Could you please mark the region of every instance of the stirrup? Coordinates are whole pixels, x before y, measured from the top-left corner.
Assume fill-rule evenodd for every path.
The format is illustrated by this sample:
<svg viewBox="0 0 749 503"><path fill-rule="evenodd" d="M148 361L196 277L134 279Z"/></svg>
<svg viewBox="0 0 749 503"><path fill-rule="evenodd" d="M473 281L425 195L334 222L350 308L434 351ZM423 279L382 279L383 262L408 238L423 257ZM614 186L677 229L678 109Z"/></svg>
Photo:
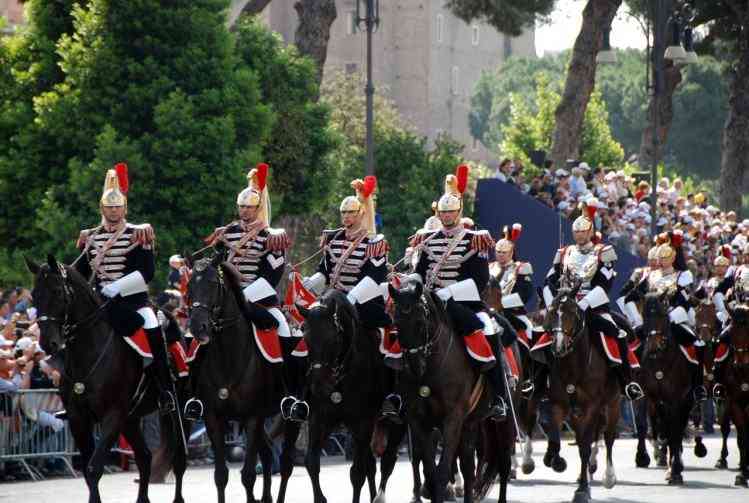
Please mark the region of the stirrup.
<svg viewBox="0 0 749 503"><path fill-rule="evenodd" d="M280 403L280 410L283 420L290 420L291 416L291 410L293 406L298 400L297 398L292 395L290 395L283 398Z"/></svg>
<svg viewBox="0 0 749 503"><path fill-rule="evenodd" d="M530 380L526 380L519 384L519 390L520 394L526 397L528 397L532 394L535 389L535 387L534 383Z"/></svg>
<svg viewBox="0 0 749 503"><path fill-rule="evenodd" d="M161 415L168 415L176 411L176 402L171 392L167 391L160 392L160 395L158 401L158 405Z"/></svg>
<svg viewBox="0 0 749 503"><path fill-rule="evenodd" d="M707 398L707 392L704 386L705 385L699 385L694 388L693 393L694 398L696 402L701 403L699 402L704 402Z"/></svg>
<svg viewBox="0 0 749 503"><path fill-rule="evenodd" d="M625 396L631 401L636 401L641 399L645 397L644 392L639 384L635 382L631 382L626 385L624 390L625 392Z"/></svg>
<svg viewBox="0 0 749 503"><path fill-rule="evenodd" d="M397 424L402 424L402 420L400 417L400 413L402 406L402 398L397 394L390 394L384 399L381 410L380 419L389 420Z"/></svg>
<svg viewBox="0 0 749 503"><path fill-rule="evenodd" d="M190 398L186 403L184 407L184 417L186 420L195 422L200 420L202 418L204 411L204 406L201 400L194 398Z"/></svg>
<svg viewBox="0 0 749 503"><path fill-rule="evenodd" d="M54 413L53 416L57 419L62 420L64 421L68 419L67 411L64 409Z"/></svg>
<svg viewBox="0 0 749 503"><path fill-rule="evenodd" d="M507 407L504 399L500 396L496 396L495 402L491 406L489 412L489 418L493 421L500 422L505 420L507 416Z"/></svg>
<svg viewBox="0 0 749 503"><path fill-rule="evenodd" d="M713 387L712 392L713 397L718 400L724 400L726 397L726 390L724 385L720 383L716 383Z"/></svg>
<svg viewBox="0 0 749 503"><path fill-rule="evenodd" d="M300 400L296 400L290 409L290 420L297 422L303 422L307 420L309 413L309 406L307 402Z"/></svg>

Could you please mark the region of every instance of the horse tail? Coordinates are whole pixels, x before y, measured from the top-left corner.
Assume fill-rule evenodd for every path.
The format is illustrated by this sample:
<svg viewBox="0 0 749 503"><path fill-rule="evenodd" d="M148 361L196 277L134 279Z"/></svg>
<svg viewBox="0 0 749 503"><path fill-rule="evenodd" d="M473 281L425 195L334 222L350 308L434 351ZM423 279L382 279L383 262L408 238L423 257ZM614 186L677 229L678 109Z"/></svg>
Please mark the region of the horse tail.
<svg viewBox="0 0 749 503"><path fill-rule="evenodd" d="M488 493L500 472L501 464L502 448L497 448L500 444L500 440L498 436L498 429L488 419L480 425L479 443L478 450L479 454L476 470L476 479L474 485L474 497L475 501L482 501Z"/></svg>

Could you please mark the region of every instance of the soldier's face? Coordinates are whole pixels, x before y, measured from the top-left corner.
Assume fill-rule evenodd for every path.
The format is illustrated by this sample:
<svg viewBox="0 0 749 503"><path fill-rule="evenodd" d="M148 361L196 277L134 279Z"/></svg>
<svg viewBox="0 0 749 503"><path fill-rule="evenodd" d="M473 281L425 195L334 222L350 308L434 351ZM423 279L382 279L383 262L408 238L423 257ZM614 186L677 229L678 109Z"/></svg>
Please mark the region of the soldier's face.
<svg viewBox="0 0 749 503"><path fill-rule="evenodd" d="M347 229L356 229L361 223L363 215L358 211L341 211L341 222L343 226Z"/></svg>
<svg viewBox="0 0 749 503"><path fill-rule="evenodd" d="M103 206L102 209L102 213L104 218L108 224L113 225L120 223L124 219L125 211L125 206Z"/></svg>
<svg viewBox="0 0 749 503"><path fill-rule="evenodd" d="M573 231L573 238L576 244L581 246L587 244L590 240L591 230L586 230L584 231Z"/></svg>
<svg viewBox="0 0 749 503"><path fill-rule="evenodd" d="M446 228L452 228L458 224L458 219L459 211L438 211L437 215L442 224Z"/></svg>
<svg viewBox="0 0 749 503"><path fill-rule="evenodd" d="M505 265L509 263L511 261L512 257L512 251L510 250L508 251L496 251L496 256L497 260L501 265Z"/></svg>
<svg viewBox="0 0 749 503"><path fill-rule="evenodd" d="M672 257L660 257L659 260L660 267L663 269L669 269L673 266L674 258Z"/></svg>
<svg viewBox="0 0 749 503"><path fill-rule="evenodd" d="M727 270L727 266L719 265L720 266L715 266L715 275L721 278L724 277Z"/></svg>
<svg viewBox="0 0 749 503"><path fill-rule="evenodd" d="M238 214L240 219L244 222L253 222L257 217L259 210L259 206L252 206L238 205Z"/></svg>
<svg viewBox="0 0 749 503"><path fill-rule="evenodd" d="M655 259L649 259L648 262L648 267L652 269L655 269L659 267L659 262L657 258L653 258Z"/></svg>

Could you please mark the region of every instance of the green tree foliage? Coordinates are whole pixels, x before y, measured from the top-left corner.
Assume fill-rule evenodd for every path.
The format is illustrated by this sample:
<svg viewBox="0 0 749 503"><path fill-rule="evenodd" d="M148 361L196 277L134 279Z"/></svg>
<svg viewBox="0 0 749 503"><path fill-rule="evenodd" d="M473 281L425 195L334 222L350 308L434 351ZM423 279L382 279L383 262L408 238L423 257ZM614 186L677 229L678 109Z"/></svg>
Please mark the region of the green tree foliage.
<svg viewBox="0 0 749 503"><path fill-rule="evenodd" d="M285 45L281 37L265 28L260 21L250 17L243 17L236 27L238 55L258 77L263 103L271 107L277 117L268 141L263 148L263 159L271 166L273 213L279 215L304 215L320 209L328 194L323 181L331 176L330 165L324 161L327 153L336 146L336 138L328 126L330 109L326 104L317 103L318 92L316 68L312 60L301 56L293 45Z"/></svg>
<svg viewBox="0 0 749 503"><path fill-rule="evenodd" d="M727 92L725 80L722 76L723 65L710 56L700 56L699 63L684 68L684 80L674 96L674 120L666 148L666 163L697 179L713 179L719 175L721 133L727 110ZM536 114L536 75L546 75L554 92L560 92L569 53L565 52L535 59L511 58L495 71L483 73L474 91L469 118L472 135L478 138L489 148L500 154L499 147L503 141L503 129L512 119L512 100L522 101L529 114ZM627 156L638 152L645 122L648 99L645 87L645 60L642 51L630 49L617 51L618 63L614 65L600 65L597 71L596 86L606 106L611 134L622 146Z"/></svg>
<svg viewBox="0 0 749 503"><path fill-rule="evenodd" d="M554 124L554 112L561 98L558 91L559 83L555 88L545 74L541 73L536 77L536 92L535 99L529 106L520 95L511 95L510 121L502 127L503 140L499 148L504 155L523 159L526 164L530 164L529 153L534 150L544 150L548 152L551 147ZM614 166L623 162L623 148L613 139L608 123L608 114L600 93L596 91L592 95L584 117L581 150L581 159L593 166Z"/></svg>
<svg viewBox="0 0 749 503"><path fill-rule="evenodd" d="M475 0L448 0L446 6L458 17L468 23L475 20L485 22L491 25L500 32L516 36L520 35L524 28L532 27L536 20L550 14L555 4L555 0L507 0L497 1Z"/></svg>

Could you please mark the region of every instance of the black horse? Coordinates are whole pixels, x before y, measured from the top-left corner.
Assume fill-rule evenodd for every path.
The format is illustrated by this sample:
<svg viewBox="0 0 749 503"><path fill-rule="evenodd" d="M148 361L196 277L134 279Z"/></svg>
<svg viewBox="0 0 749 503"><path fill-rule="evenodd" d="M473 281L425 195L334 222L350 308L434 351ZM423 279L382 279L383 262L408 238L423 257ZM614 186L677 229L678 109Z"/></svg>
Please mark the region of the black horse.
<svg viewBox="0 0 749 503"><path fill-rule="evenodd" d="M688 362L672 334L668 310L668 294L651 292L646 295L643 308L644 331L645 339L641 365L641 381L647 397L649 416L654 439L658 448L665 447L666 456L660 458L668 463L670 469L667 473L668 484L677 485L683 484L683 464L682 457L684 432L694 403L692 389L694 365ZM639 467L646 456L645 437L648 429L642 428L638 430L638 452L636 461Z"/></svg>
<svg viewBox="0 0 749 503"><path fill-rule="evenodd" d="M371 498L383 502L387 483L397 459L397 449L405 431L404 426L394 425L389 428L388 438L381 460L381 479L378 491L375 486L376 463L370 446L382 402L385 396L385 369L379 349L380 334L375 330L369 330L362 326L355 308L342 292L332 289L321 295L318 303L308 309L301 306L297 306L304 319L304 334L309 350L309 369L306 382L306 396L310 404L308 453L305 462L312 483L314 503L325 503L326 499L323 494L319 479L321 450L333 428L343 423L351 433L353 442L353 460L350 472L354 503L359 503L363 483L367 480Z"/></svg>
<svg viewBox="0 0 749 503"><path fill-rule="evenodd" d="M551 371L549 398L552 405L552 419L557 429L561 428L563 419L569 415L574 432L581 463L581 469L576 492L573 499L573 503L586 503L590 501L590 488L588 473L594 473L596 464L590 444L597 442L599 432L603 429L606 448L606 469L602 480L604 487L610 489L616 484L616 478L612 456L617 424L619 418L620 392L616 377L599 343L592 338L600 336L591 332L590 312L581 310L577 303L577 296L580 286L579 281L572 284L563 284L552 303L548 308L543 326L552 336L550 371Z"/></svg>
<svg viewBox="0 0 749 503"><path fill-rule="evenodd" d="M728 361L724 362L725 368L723 382L726 390L726 404L728 413L736 428L737 434L737 444L740 456L738 471L734 482L738 486L747 487L749 479L749 305L739 305L730 309L731 323L729 334L731 343Z"/></svg>
<svg viewBox="0 0 749 503"><path fill-rule="evenodd" d="M103 304L83 277L72 267L60 264L50 255L46 264L38 265L27 258L27 266L35 276L32 294L39 321L41 346L49 356L63 354L64 365L60 387L61 398L66 409L71 430L85 466L84 476L89 489L89 503L101 502L98 486L110 450L120 434L124 435L133 450L139 473L138 503L148 503L148 488L151 466L151 454L145 443L140 426L140 418L156 409L158 391L145 379L142 357L135 353L121 337L117 336L107 320ZM185 449L182 445L169 448L173 454L172 463L176 481L174 503L183 503L182 480L186 465ZM181 434L170 421L162 421L162 428L167 428L167 438L176 443ZM97 423L101 425L101 435L97 443L94 438L94 428Z"/></svg>
<svg viewBox="0 0 749 503"><path fill-rule="evenodd" d="M239 275L235 268L223 260L222 254L218 253L212 258L203 258L194 263L190 255L186 256L188 263L194 267L188 286L191 333L203 344L198 352L193 378L193 390L205 407L204 415L207 431L215 454L214 480L217 490L219 503L224 503L226 486L228 482L227 454L225 440L227 420L242 421L246 436L246 455L241 473L248 503L255 501L253 490L257 475L255 469L258 452L263 466L263 490L261 502L272 503L271 488L272 453L264 427L266 419L278 413L280 400L285 393L281 366L267 362L261 354L253 336L253 327L250 320L263 317L264 308L246 303L241 290ZM282 480L281 491L284 491L293 466L293 450L299 427L297 423L286 422L283 452L281 458Z"/></svg>
<svg viewBox="0 0 749 503"><path fill-rule="evenodd" d="M389 286L390 295L394 302L394 320L398 329L405 367L401 377L405 398L406 414L413 438L423 454L425 481L434 502L442 503L454 460L459 455L460 467L464 480L464 500L469 503L475 496L485 492L499 474L500 478L500 502L506 501L506 488L510 473L515 434L512 420L492 424L480 430L490 404L492 391L469 359L463 342L453 329L446 313L424 289L420 282L409 282L399 289ZM442 450L439 465L435 467L435 451L431 432L435 427L442 433ZM474 451L477 447L482 454L481 477L476 481ZM476 445L477 440L482 442L481 446Z"/></svg>

